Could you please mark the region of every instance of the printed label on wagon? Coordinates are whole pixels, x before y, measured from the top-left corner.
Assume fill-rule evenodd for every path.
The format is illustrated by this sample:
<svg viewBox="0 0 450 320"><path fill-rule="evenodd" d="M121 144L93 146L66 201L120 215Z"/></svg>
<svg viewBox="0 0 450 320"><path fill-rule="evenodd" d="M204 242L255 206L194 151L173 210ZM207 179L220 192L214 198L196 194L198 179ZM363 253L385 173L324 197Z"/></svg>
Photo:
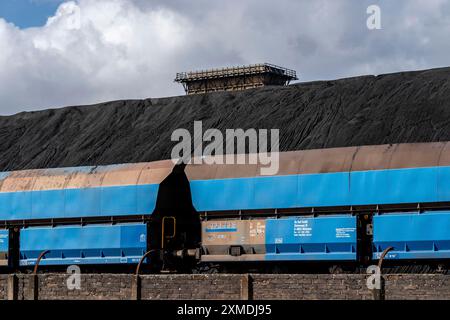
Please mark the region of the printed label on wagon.
<svg viewBox="0 0 450 320"><path fill-rule="evenodd" d="M213 222L207 225L205 231L208 232L236 232L237 230L237 226L236 222L229 222L225 221L227 222Z"/></svg>
<svg viewBox="0 0 450 320"><path fill-rule="evenodd" d="M303 220L295 220L294 223L294 236L297 237L311 237L312 235L312 228L310 225L310 221L305 219L301 219Z"/></svg>
<svg viewBox="0 0 450 320"><path fill-rule="evenodd" d="M356 229L357 228L351 228L346 227L342 228L336 228L336 238L350 238L355 233Z"/></svg>
<svg viewBox="0 0 450 320"><path fill-rule="evenodd" d="M2 244L7 243L8 238L8 234L4 234L0 233L0 244Z"/></svg>

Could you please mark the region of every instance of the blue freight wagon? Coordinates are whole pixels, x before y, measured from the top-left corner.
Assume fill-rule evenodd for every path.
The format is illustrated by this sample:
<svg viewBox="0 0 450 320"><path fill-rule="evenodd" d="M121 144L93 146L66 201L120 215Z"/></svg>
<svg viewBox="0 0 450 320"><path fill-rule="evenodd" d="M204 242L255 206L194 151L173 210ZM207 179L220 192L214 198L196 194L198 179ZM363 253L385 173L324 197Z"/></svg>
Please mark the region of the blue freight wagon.
<svg viewBox="0 0 450 320"><path fill-rule="evenodd" d="M374 263L389 249L385 259L394 263L448 263L450 255L450 142L402 144L281 152L274 163L225 164L204 158L200 164L175 165L170 161L88 167L28 170L0 173L0 224L4 229L0 230L0 264L26 268L35 265L40 255L45 252L41 262L43 266L64 266L74 264L104 267L109 265L135 266L147 252L151 266L185 272L205 270L214 265L223 266L232 264L242 271L252 264L256 269L268 265L283 266L291 263L297 266L310 264L366 266ZM270 165L276 166L276 174L264 175L262 169Z"/></svg>

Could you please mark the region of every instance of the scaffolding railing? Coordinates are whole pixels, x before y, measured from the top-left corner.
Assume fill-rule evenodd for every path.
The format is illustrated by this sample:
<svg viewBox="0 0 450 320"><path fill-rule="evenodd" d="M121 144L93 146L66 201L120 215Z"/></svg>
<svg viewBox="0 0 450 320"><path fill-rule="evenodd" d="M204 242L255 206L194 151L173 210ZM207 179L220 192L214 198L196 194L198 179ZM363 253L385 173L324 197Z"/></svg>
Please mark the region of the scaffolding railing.
<svg viewBox="0 0 450 320"><path fill-rule="evenodd" d="M270 73L278 75L284 77L288 80L298 80L296 75L296 71L282 67L267 63L260 63L262 64L257 64L242 66L210 69L197 71L185 72L177 73L174 81L179 82L185 82L210 79L241 76Z"/></svg>

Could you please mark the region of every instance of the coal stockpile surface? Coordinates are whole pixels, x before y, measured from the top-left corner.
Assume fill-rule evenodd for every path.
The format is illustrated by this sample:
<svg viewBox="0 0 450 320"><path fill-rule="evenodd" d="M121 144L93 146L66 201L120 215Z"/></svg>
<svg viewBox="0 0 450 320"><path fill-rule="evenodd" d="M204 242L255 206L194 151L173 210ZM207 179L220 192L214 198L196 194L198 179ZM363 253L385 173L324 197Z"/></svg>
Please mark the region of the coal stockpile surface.
<svg viewBox="0 0 450 320"><path fill-rule="evenodd" d="M203 120L203 130L212 127L222 130L240 128L280 129L280 151L304 149L394 143L450 141L450 67L430 70L373 76L364 76L332 81L322 81L296 84L285 87L269 87L241 92L227 92L156 99L119 101L89 106L80 106L26 113L0 118L0 171L11 170L152 161L170 158L171 150L175 142L171 142L171 133L178 128L185 128L192 131L194 120Z"/></svg>

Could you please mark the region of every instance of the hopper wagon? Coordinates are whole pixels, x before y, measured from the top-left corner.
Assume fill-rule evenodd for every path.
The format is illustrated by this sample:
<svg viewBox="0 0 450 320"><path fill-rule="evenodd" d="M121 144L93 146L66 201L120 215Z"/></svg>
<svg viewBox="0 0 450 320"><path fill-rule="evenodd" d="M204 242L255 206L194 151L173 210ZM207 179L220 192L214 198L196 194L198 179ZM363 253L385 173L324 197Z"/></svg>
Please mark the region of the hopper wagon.
<svg viewBox="0 0 450 320"><path fill-rule="evenodd" d="M0 173L0 219L3 229L0 229L0 265L16 268L33 267L38 261L43 266L81 265L96 266L129 266L138 264L145 254L155 248L171 250L176 247L185 249L192 241L196 244L199 240L192 240L190 235L195 235L195 221L189 221L188 217L193 215L186 208L183 202L183 196L176 193L184 191L189 182L180 183L172 161L156 161L158 162L86 167L29 170ZM157 260L153 257L160 253L155 251L147 259ZM177 181L177 188L173 186L174 177ZM163 228L166 233L161 234Z"/></svg>
<svg viewBox="0 0 450 320"><path fill-rule="evenodd" d="M280 152L277 175L261 175L262 164L198 164L176 165L169 161L89 167L26 170L0 173L0 269L28 269L37 264L51 268L76 264L101 271L110 268L134 268L141 261L151 271L198 272L237 272L251 270L270 272L303 270L320 271L324 268L332 272L342 269L364 267L377 262L382 256L390 265L429 265L446 268L450 259L450 142L438 142L352 147Z"/></svg>
<svg viewBox="0 0 450 320"><path fill-rule="evenodd" d="M385 259L410 264L433 262L441 266L446 264L450 256L450 142L349 147L287 152L279 153L279 172L272 176L261 176L261 164L249 165L190 165L185 170L190 183L193 205L202 218L202 248L201 260L205 262L238 265L245 262L252 262L258 266L263 262L270 266L269 270L295 262L311 265L316 271L319 264L331 266L332 270L338 270L345 266L365 266L375 263L387 248Z"/></svg>

